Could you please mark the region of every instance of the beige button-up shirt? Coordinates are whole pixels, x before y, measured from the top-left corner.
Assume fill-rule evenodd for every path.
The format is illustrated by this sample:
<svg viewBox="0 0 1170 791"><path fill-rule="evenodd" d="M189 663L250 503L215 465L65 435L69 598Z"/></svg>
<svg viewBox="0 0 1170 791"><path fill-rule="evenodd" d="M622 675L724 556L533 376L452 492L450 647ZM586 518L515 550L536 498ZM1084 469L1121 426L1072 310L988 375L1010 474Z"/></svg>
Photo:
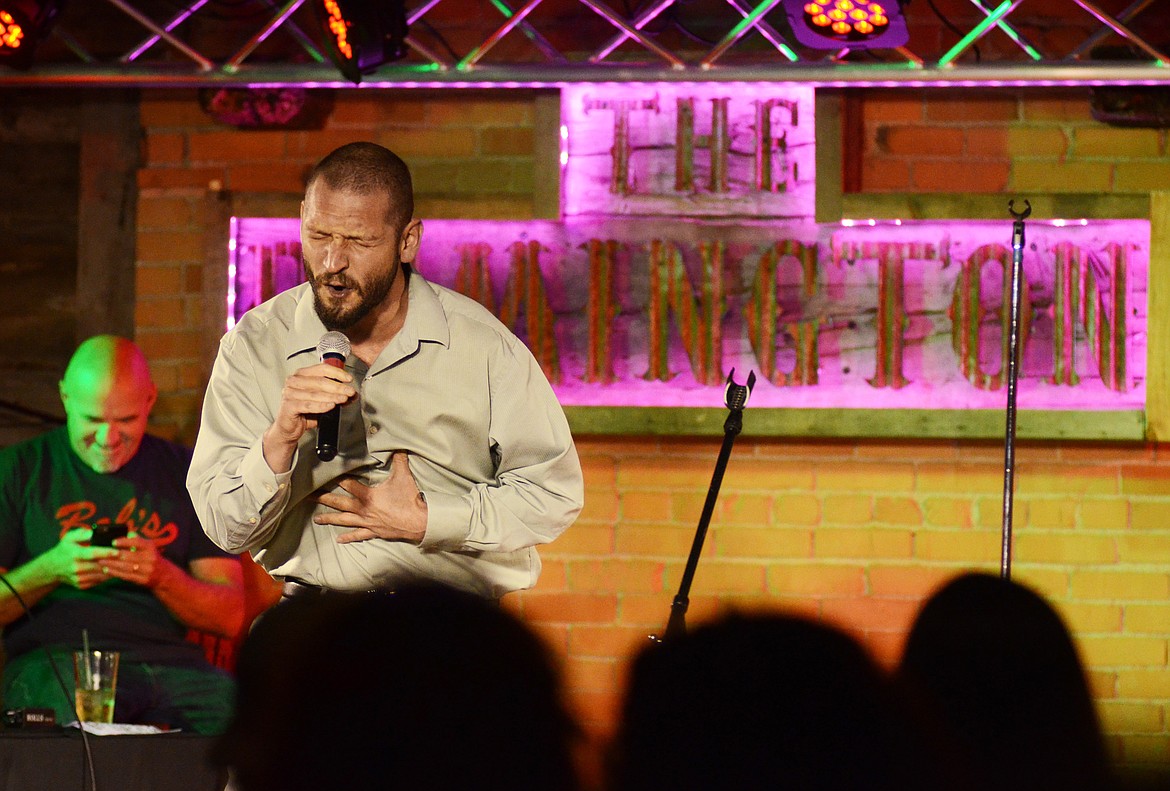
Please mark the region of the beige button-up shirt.
<svg viewBox="0 0 1170 791"><path fill-rule="evenodd" d="M316 344L326 330L315 313L308 285L297 286L248 312L222 340L203 404L202 421L187 484L205 531L217 545L231 552L249 551L268 572L339 590L385 588L413 578L433 579L492 597L535 585L541 566L534 546L552 541L572 523L584 503L581 468L564 414L536 360L520 340L478 303L412 273L409 278L408 313L403 328L369 368L353 355L345 364L359 393L357 401L342 407L338 457L327 463L316 459L314 430L302 437L289 473L273 474L262 454L261 437L276 415L284 380L296 370L317 362ZM408 451L410 468L428 503L428 524L421 545L378 539L339 545L334 539L347 528L313 523L313 514L329 509L311 500L314 492L336 490L341 476L353 476L370 486L386 479L393 451Z"/></svg>

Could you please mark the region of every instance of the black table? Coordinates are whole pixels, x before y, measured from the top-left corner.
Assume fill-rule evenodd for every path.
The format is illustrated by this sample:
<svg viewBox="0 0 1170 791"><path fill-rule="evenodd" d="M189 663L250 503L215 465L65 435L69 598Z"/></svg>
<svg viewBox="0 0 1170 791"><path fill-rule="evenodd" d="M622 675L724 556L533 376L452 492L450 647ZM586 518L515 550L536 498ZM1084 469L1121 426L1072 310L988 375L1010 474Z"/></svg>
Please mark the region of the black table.
<svg viewBox="0 0 1170 791"><path fill-rule="evenodd" d="M226 776L210 764L207 757L215 737L181 733L144 735L90 736L98 791L222 791L226 783ZM0 787L6 791L86 791L90 789L81 735L76 728L44 730L0 730Z"/></svg>

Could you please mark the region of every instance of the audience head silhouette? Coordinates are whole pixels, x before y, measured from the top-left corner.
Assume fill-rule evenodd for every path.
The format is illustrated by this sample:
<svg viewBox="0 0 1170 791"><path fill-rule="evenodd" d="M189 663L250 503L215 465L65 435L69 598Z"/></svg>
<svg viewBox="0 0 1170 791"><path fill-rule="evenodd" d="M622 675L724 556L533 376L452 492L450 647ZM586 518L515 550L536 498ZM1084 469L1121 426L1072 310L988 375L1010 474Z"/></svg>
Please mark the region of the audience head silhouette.
<svg viewBox="0 0 1170 791"><path fill-rule="evenodd" d="M908 732L894 705L884 676L858 643L847 635L821 623L782 614L733 614L644 649L634 660L625 700L622 724L614 745L611 768L614 791L748 791L790 788L803 791L918 787L910 776Z"/></svg>
<svg viewBox="0 0 1170 791"><path fill-rule="evenodd" d="M918 693L928 714L944 728L979 786L1009 791L1070 788L1095 789L1110 785L1108 760L1094 706L1072 638L1056 611L1039 594L1020 584L984 573L967 573L949 582L930 597L912 625L899 670L908 690Z"/></svg>
<svg viewBox="0 0 1170 791"><path fill-rule="evenodd" d="M236 719L217 745L217 759L231 768L238 791L317 791L328 788L427 791L461 791L472 788L503 788L524 791L575 791L577 784L573 755L576 731L562 703L558 675L543 644L523 623L495 604L449 588L422 584L399 589L394 595L333 593L299 598L278 605L261 619L242 647L237 669L239 686Z"/></svg>

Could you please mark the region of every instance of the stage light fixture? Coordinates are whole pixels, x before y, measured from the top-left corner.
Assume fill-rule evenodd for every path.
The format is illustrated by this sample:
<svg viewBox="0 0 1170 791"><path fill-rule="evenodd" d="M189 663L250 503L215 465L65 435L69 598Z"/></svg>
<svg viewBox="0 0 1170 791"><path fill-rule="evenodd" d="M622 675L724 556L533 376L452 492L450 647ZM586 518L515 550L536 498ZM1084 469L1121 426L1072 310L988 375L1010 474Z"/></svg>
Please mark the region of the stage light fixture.
<svg viewBox="0 0 1170 791"><path fill-rule="evenodd" d="M783 0L785 11L791 28L798 42L807 47L817 49L868 49L893 48L904 45L910 37L901 8L902 0Z"/></svg>
<svg viewBox="0 0 1170 791"><path fill-rule="evenodd" d="M63 4L63 0L50 0L44 3L33 0L0 0L0 63L22 70L32 67L35 48L51 28Z"/></svg>
<svg viewBox="0 0 1170 791"><path fill-rule="evenodd" d="M384 63L400 59L406 54L405 39L408 30L403 0L314 0L325 38L325 46L331 59L345 77L355 84L359 84L363 75L371 73Z"/></svg>

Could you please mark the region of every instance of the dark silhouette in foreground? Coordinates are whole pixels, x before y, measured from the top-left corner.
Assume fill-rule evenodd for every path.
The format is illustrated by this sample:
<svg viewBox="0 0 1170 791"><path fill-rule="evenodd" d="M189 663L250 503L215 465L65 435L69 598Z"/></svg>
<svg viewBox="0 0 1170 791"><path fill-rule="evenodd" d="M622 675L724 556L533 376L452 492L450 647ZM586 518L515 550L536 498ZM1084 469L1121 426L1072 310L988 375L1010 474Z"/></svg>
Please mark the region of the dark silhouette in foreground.
<svg viewBox="0 0 1170 791"><path fill-rule="evenodd" d="M899 672L908 692L916 694L927 716L937 723L977 787L1009 791L1040 791L1044 789L1074 789L1089 791L1114 787L1102 733L1085 675L1070 633L1055 610L1039 594L1017 583L984 573L968 573L949 582L931 596L918 615L909 634Z"/></svg>
<svg viewBox="0 0 1170 791"><path fill-rule="evenodd" d="M922 789L919 777L930 775L931 759L917 754L913 731L895 703L888 680L854 639L829 626L785 614L729 616L643 650L634 662L612 758L612 791L697 791L799 789Z"/></svg>
<svg viewBox="0 0 1170 791"><path fill-rule="evenodd" d="M473 788L505 788L520 791L576 791L578 784L572 754L577 731L562 705L558 675L542 642L520 621L491 601L428 583L405 587L390 595L327 593L288 600L266 613L243 645L237 668L239 696L236 718L220 741L216 758L230 768L238 791L319 791L326 788L450 791Z"/></svg>

